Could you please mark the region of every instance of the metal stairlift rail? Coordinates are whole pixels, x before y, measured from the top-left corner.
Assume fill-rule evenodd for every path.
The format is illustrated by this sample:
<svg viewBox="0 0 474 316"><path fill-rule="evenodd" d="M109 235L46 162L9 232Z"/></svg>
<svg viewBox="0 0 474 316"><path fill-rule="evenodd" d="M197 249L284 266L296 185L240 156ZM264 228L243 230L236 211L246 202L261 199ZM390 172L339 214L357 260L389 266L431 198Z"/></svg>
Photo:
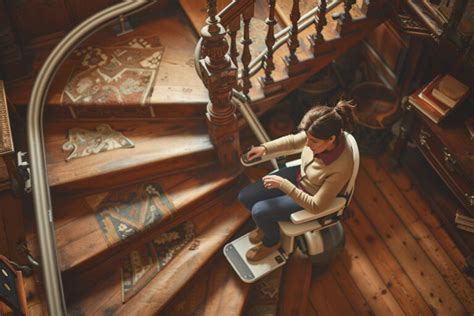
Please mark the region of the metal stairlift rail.
<svg viewBox="0 0 474 316"><path fill-rule="evenodd" d="M43 130L43 112L50 85L57 71L64 60L76 47L97 30L116 21L117 17L121 15L129 15L153 5L158 0L125 0L96 14L82 22L66 35L50 54L44 63L36 79L32 90L27 112L27 135L32 185L32 191L41 257L41 265L45 287L49 314L56 316L66 315L67 311L64 296L60 269L58 265L56 247L53 212L51 202L51 196L47 172Z"/></svg>

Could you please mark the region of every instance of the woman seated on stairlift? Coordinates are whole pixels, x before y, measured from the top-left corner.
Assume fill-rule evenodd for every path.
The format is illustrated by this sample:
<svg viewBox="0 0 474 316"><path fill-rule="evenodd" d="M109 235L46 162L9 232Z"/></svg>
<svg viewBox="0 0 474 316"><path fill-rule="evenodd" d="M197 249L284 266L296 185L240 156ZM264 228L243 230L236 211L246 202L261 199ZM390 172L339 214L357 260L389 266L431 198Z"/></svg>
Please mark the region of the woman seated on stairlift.
<svg viewBox="0 0 474 316"><path fill-rule="evenodd" d="M315 213L326 208L344 188L351 176L353 165L353 159L351 151L346 144L344 130L348 131L352 130L354 123L352 110L354 106L350 102L341 100L334 108L326 106L316 106L306 113L299 126L300 133L288 135L252 148L247 154L247 159L250 161L268 154L302 148L301 166L279 169L276 173L265 176L260 180L244 188L239 195L239 201L250 210L257 229L250 233L249 238L251 243L256 245L246 252L247 260L251 262L258 261L264 258L280 247L280 233L278 221L289 221L291 214L302 209Z"/></svg>

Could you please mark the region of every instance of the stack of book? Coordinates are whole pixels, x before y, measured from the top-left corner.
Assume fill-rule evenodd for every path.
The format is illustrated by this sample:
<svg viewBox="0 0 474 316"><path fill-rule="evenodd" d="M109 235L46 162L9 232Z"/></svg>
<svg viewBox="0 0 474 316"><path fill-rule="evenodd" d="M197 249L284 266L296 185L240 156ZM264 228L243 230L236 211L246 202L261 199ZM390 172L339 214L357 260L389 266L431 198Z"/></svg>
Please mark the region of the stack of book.
<svg viewBox="0 0 474 316"><path fill-rule="evenodd" d="M426 116L436 123L438 123L452 110L465 99L469 92L469 87L450 75L439 75L435 78L423 88L416 93L410 96L410 103Z"/></svg>

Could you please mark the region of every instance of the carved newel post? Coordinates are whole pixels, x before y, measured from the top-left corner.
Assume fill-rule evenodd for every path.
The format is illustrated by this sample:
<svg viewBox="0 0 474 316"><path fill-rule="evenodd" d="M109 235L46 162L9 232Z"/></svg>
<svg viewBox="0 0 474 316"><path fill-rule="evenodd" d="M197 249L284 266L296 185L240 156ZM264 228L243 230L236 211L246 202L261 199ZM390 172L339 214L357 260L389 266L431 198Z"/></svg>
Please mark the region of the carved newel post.
<svg viewBox="0 0 474 316"><path fill-rule="evenodd" d="M211 140L216 147L218 152L218 157L222 166L233 168L240 168L239 160L240 148L238 122L235 113L235 107L231 100L231 91L237 84L237 68L232 62L228 52L229 46L225 38L226 32L225 28L220 24L220 20L216 12L216 0L208 0L208 13L209 17L206 21L207 25L200 31L203 38L202 55L199 66L202 74L202 79L209 92L209 102L207 108L208 129Z"/></svg>

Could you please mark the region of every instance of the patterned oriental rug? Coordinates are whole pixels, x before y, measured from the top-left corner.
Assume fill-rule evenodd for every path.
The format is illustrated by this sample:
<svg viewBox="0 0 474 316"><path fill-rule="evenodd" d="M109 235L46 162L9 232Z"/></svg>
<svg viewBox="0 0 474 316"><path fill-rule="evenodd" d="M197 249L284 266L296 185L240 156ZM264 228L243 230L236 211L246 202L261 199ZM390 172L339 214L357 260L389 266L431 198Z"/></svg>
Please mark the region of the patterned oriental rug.
<svg viewBox="0 0 474 316"><path fill-rule="evenodd" d="M276 316L278 311L279 291L283 268L281 267L257 281L253 287L251 288L249 298L246 304L245 311L245 315L252 316Z"/></svg>
<svg viewBox="0 0 474 316"><path fill-rule="evenodd" d="M136 38L119 47L97 47L91 46L76 50L74 59L77 59L77 64L73 70L61 96L61 105L110 105L125 104L144 105L151 93L158 71L165 47L152 47L152 45L159 45L159 39L152 39Z"/></svg>
<svg viewBox="0 0 474 316"><path fill-rule="evenodd" d="M135 250L130 253L121 260L122 303L126 302L144 287L164 268L183 247L193 239L194 235L194 227L192 223L188 221L178 225L169 231L160 235L159 237Z"/></svg>
<svg viewBox="0 0 474 316"><path fill-rule="evenodd" d="M140 231L142 231L153 225L155 225L171 215L176 209L158 182L146 182L140 184L110 193L102 193L95 195L88 196L86 200L90 207L96 211L96 219L108 244L111 245L124 240Z"/></svg>

